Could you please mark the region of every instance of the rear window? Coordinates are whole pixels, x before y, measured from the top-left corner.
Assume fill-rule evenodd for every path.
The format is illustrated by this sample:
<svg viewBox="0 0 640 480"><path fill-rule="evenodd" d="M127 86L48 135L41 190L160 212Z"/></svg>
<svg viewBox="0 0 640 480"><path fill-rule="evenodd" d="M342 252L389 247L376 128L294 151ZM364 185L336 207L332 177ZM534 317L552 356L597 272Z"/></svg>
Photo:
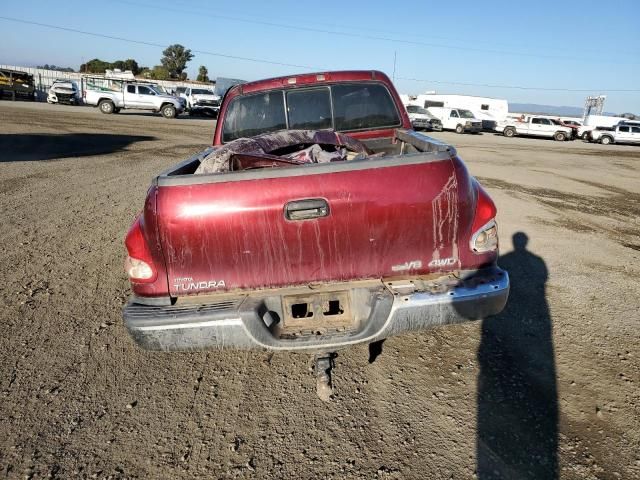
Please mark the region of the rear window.
<svg viewBox="0 0 640 480"><path fill-rule="evenodd" d="M335 130L344 131L398 126L401 122L394 103L388 91L382 84L357 84L347 85L335 85L331 87L334 112L334 118Z"/></svg>
<svg viewBox="0 0 640 480"><path fill-rule="evenodd" d="M328 87L314 90L293 90L286 93L289 124L289 129L323 129L332 128L331 107L331 101Z"/></svg>
<svg viewBox="0 0 640 480"><path fill-rule="evenodd" d="M222 136L222 142L228 142L238 138L247 137L287 128L294 129L323 129L332 128L338 131L347 131L395 127L401 124L400 117L390 93L384 85L375 83L359 83L357 84L340 84L322 87L273 91L252 95L238 97L231 101L225 115Z"/></svg>
<svg viewBox="0 0 640 480"><path fill-rule="evenodd" d="M223 142L228 142L238 138L249 137L264 133L272 132L286 128L285 111L282 91L273 91L254 95L238 97L232 101L226 112L223 129Z"/></svg>

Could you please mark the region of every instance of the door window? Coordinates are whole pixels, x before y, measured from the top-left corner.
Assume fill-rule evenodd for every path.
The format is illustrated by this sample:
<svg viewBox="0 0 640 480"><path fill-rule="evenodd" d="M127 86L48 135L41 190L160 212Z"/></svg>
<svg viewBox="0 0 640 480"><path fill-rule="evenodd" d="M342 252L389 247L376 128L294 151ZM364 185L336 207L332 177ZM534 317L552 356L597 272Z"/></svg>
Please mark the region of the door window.
<svg viewBox="0 0 640 480"><path fill-rule="evenodd" d="M150 88L146 86L138 86L138 93L141 95L155 95L155 92Z"/></svg>
<svg viewBox="0 0 640 480"><path fill-rule="evenodd" d="M543 118L533 118L531 123L533 124L542 125L552 125L552 123L550 120Z"/></svg>
<svg viewBox="0 0 640 480"><path fill-rule="evenodd" d="M133 94L137 93L136 92L135 88L136 89L135 85L128 85L127 88L127 92Z"/></svg>
<svg viewBox="0 0 640 480"><path fill-rule="evenodd" d="M453 118L459 118L458 112L456 110L452 110L450 114L450 117Z"/></svg>
<svg viewBox="0 0 640 480"><path fill-rule="evenodd" d="M631 132L636 134L640 134L640 127L631 127Z"/></svg>
<svg viewBox="0 0 640 480"><path fill-rule="evenodd" d="M629 133L630 131L630 127L629 127L621 126L623 127L619 127L619 132L624 133Z"/></svg>

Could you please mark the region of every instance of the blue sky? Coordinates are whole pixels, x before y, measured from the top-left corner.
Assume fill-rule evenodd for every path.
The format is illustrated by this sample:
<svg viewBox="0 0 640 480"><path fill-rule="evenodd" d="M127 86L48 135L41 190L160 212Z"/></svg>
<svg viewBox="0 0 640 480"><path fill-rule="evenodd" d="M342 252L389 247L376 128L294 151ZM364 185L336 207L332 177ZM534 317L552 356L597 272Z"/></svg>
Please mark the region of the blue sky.
<svg viewBox="0 0 640 480"><path fill-rule="evenodd" d="M163 45L180 43L193 50L259 59L303 66L295 67L254 62L197 53L187 68L191 78L195 77L199 65L206 65L211 77L222 76L248 80L318 69L380 69L392 76L396 57L396 85L401 93L439 92L494 96L517 102L581 106L587 94L607 93L606 111L640 113L640 0L570 2L539 0L534 2L500 1L411 2L341 1L308 2L290 1L121 0L94 2L67 0L63 3L38 0L9 3L0 15ZM82 62L96 57L107 60L134 58L144 66L158 65L162 48L90 36L0 19L3 40L0 44L0 63L31 65L47 63L77 68ZM511 89L505 86L537 87L543 89L589 90L585 92ZM637 90L633 92L606 92L605 89Z"/></svg>

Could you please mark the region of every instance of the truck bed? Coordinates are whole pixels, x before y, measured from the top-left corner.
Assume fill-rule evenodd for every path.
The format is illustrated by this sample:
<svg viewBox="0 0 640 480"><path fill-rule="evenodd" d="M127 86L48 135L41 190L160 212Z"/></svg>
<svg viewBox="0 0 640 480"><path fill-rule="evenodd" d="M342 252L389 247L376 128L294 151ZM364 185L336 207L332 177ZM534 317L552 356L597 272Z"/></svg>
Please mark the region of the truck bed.
<svg viewBox="0 0 640 480"><path fill-rule="evenodd" d="M155 204L146 212L157 227L155 242L159 247L165 268L164 277L169 295L174 298L223 292L292 287L312 284L426 275L436 272L450 272L462 267L473 268L488 261L485 255L471 255L467 247L459 248L460 242L468 242L474 212L475 192L470 186L470 178L452 147L413 131L397 130L392 138L364 141L371 150L385 155L358 160L200 175L193 174L209 149L158 176L153 187ZM326 215L308 219L287 218L287 209L301 202L326 206ZM141 294L149 294L156 286L140 285Z"/></svg>

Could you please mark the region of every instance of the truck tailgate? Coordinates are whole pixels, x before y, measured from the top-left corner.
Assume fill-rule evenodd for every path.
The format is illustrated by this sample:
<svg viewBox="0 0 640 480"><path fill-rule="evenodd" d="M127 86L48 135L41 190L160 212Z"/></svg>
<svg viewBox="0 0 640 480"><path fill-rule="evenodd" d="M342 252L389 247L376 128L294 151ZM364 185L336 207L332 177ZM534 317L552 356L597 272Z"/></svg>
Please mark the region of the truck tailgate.
<svg viewBox="0 0 640 480"><path fill-rule="evenodd" d="M436 270L449 270L459 267L457 250L459 230L471 222L472 208L462 208L460 202L472 202L466 185L459 190L454 166L450 156L419 154L378 159L289 168L263 169L258 171L208 176L191 176L172 184L159 184L157 196L158 233L164 256L171 296L178 296L239 289L257 289L300 285L318 282L342 281L423 274Z"/></svg>

